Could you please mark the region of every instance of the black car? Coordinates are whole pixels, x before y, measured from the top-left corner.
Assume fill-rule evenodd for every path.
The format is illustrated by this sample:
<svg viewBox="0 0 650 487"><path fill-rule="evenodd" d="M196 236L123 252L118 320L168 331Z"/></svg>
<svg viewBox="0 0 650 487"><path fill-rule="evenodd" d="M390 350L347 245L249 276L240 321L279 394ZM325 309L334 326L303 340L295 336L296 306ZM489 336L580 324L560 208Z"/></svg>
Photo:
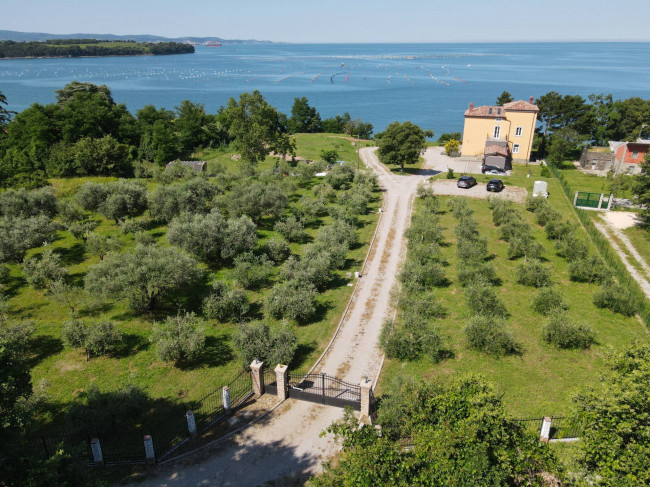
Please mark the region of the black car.
<svg viewBox="0 0 650 487"><path fill-rule="evenodd" d="M477 184L477 182L475 178L471 176L461 176L458 181L457 183L457 187L461 188L465 188L467 189L472 187Z"/></svg>
<svg viewBox="0 0 650 487"><path fill-rule="evenodd" d="M487 184L487 191L498 192L502 191L504 188L504 184L502 180L496 179L491 179Z"/></svg>

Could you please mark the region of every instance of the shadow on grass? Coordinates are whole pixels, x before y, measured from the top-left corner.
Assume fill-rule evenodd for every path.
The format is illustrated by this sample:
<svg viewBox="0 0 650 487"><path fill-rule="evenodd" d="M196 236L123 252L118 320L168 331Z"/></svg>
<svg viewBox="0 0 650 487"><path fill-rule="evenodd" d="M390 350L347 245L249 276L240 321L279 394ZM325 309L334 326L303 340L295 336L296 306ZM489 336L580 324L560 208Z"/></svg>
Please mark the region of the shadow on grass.
<svg viewBox="0 0 650 487"><path fill-rule="evenodd" d="M129 333L124 333L121 345L117 351L112 355L117 358L123 358L149 349L151 345L150 341L141 335Z"/></svg>
<svg viewBox="0 0 650 487"><path fill-rule="evenodd" d="M205 346L201 354L195 358L190 360L181 360L175 365L180 369L184 371L191 370L198 368L209 367L218 367L226 364L234 358L233 350L228 343L228 337L224 336L207 336Z"/></svg>
<svg viewBox="0 0 650 487"><path fill-rule="evenodd" d="M53 355L60 353L63 349L63 344L61 339L48 335L40 335L29 339L29 348L32 353L27 362L27 363L31 369L47 358Z"/></svg>
<svg viewBox="0 0 650 487"><path fill-rule="evenodd" d="M85 246L79 242L75 242L71 247L67 247L57 248L55 252L61 256L64 264L68 266L73 265L79 264L85 261Z"/></svg>
<svg viewBox="0 0 650 487"><path fill-rule="evenodd" d="M306 344L299 344L296 349L294 356L290 364L290 369L294 370L298 368L306 362L311 354L316 350L316 341L311 342Z"/></svg>

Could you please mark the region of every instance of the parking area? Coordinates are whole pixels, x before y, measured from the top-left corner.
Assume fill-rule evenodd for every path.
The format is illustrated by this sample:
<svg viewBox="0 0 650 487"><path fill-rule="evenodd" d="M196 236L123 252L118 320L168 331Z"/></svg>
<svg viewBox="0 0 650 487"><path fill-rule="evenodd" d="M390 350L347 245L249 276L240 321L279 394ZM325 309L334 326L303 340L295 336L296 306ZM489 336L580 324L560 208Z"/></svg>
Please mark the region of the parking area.
<svg viewBox="0 0 650 487"><path fill-rule="evenodd" d="M488 192L484 183L480 183L468 189L457 187L457 179L451 180L436 180L430 183L436 194L442 195L461 196L480 199L484 199L489 196L506 199L518 203L524 203L528 194L527 189L513 186L508 186L506 180L506 187L500 192Z"/></svg>
<svg viewBox="0 0 650 487"><path fill-rule="evenodd" d="M428 147L423 156L425 160L423 168L428 169L432 169L441 172L447 172L448 168L452 168L455 174L481 174L481 161L469 160L462 160L459 158L453 158L446 155L442 147ZM502 174L502 176L506 176L508 174Z"/></svg>

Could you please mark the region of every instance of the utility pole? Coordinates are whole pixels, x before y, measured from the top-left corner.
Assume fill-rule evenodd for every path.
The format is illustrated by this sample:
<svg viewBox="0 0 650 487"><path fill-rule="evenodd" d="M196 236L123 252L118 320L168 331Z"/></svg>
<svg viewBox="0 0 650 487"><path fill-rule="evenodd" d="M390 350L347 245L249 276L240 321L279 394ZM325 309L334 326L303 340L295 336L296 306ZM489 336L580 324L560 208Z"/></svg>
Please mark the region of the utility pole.
<svg viewBox="0 0 650 487"><path fill-rule="evenodd" d="M358 133L357 138L357 171L359 170L360 162L360 157L359 152L360 148L359 143L360 145L360 136Z"/></svg>

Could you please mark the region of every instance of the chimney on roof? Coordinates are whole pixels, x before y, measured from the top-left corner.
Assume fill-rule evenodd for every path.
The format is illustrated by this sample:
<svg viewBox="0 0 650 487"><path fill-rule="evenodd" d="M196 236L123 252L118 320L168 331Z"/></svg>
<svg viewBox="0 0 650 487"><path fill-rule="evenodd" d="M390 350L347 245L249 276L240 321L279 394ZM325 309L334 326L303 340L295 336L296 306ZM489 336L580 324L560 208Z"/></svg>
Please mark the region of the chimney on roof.
<svg viewBox="0 0 650 487"><path fill-rule="evenodd" d="M474 108L474 103L472 102L470 102L469 107L469 111L471 112Z"/></svg>
<svg viewBox="0 0 650 487"><path fill-rule="evenodd" d="M530 103L533 104L534 104L534 97L532 96L530 96Z"/></svg>

